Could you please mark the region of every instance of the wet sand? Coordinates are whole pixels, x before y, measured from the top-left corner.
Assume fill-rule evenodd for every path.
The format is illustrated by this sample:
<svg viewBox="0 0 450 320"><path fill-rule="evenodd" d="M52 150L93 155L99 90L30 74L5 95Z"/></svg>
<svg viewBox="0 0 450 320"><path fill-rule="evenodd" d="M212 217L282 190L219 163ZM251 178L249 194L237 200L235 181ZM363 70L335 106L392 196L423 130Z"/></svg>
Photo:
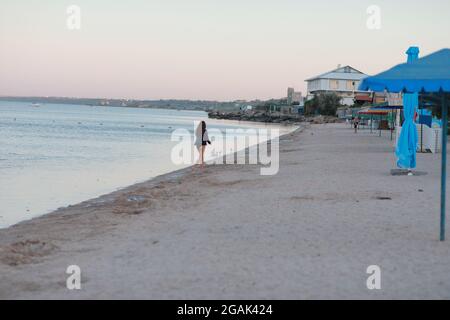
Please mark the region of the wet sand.
<svg viewBox="0 0 450 320"><path fill-rule="evenodd" d="M393 149L387 133L382 137L362 130L357 136L344 124L312 125L280 139L280 172L274 176L261 176L259 165L211 165L202 170L182 170L28 221L0 231L0 299L117 299L121 298L168 299L385 299L450 298L450 244L438 242L439 222L439 195L440 155L418 154L418 170L427 174L413 177L389 175L395 164ZM69 291L66 287L66 267L77 264L82 270L82 290ZM369 265L381 266L381 290L368 290L366 286L366 270Z"/></svg>

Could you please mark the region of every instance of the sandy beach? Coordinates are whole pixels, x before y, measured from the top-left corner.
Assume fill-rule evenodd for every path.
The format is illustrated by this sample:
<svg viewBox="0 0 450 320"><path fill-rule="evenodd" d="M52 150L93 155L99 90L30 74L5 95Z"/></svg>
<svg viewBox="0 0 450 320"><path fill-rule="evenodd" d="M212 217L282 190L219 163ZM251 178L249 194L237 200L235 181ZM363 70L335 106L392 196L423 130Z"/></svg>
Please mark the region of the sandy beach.
<svg viewBox="0 0 450 320"><path fill-rule="evenodd" d="M261 176L259 165L211 165L202 171L189 169L167 175L27 221L0 231L0 299L7 299L333 299L415 299L450 298L450 243L439 243L439 194L440 154L418 154L418 176L390 176L390 170L395 168L395 156L387 131L382 138L363 130L357 135L345 124L311 125L282 137L280 143L280 172L274 176ZM82 289L70 291L66 287L66 267L77 264L82 270ZM371 265L381 266L382 290L367 290L367 267Z"/></svg>

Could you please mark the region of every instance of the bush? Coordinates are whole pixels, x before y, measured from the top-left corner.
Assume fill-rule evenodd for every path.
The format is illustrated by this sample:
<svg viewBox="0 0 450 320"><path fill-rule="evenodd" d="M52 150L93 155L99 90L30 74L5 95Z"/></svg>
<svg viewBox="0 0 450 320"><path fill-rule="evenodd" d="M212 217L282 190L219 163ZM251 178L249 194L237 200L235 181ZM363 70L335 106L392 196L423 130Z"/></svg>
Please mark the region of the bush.
<svg viewBox="0 0 450 320"><path fill-rule="evenodd" d="M318 114L322 115L335 116L338 108L341 104L340 105L341 98L337 94L333 93L323 94L315 95L313 99L310 100L305 103L305 114L309 115Z"/></svg>

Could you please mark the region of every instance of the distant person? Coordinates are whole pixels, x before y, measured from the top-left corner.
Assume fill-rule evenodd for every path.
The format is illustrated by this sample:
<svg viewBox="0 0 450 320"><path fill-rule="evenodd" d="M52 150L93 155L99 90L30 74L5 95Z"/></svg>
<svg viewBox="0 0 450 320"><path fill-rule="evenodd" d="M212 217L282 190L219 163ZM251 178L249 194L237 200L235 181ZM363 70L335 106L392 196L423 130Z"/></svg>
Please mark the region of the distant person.
<svg viewBox="0 0 450 320"><path fill-rule="evenodd" d="M353 122L354 126L355 134L357 133L359 125L359 119L360 118L356 117Z"/></svg>
<svg viewBox="0 0 450 320"><path fill-rule="evenodd" d="M205 121L201 121L196 130L196 139L195 144L198 150L200 156L199 163L202 168L204 167L204 155L206 147L207 144L211 144L206 127L206 125Z"/></svg>

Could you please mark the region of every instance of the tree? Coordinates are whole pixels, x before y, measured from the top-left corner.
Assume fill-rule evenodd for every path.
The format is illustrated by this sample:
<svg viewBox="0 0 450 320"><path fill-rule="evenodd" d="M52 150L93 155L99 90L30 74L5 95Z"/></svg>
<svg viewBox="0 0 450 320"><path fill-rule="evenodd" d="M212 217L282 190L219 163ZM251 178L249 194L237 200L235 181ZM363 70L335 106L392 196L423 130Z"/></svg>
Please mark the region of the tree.
<svg viewBox="0 0 450 320"><path fill-rule="evenodd" d="M331 116L335 116L337 109L340 105L341 98L337 94L333 93L325 93L316 95L310 100L305 103L305 114L309 115L316 114L326 115Z"/></svg>
<svg viewBox="0 0 450 320"><path fill-rule="evenodd" d="M319 109L319 100L317 95L313 95L315 96L311 99L305 102L304 107L305 116L306 115L313 115L318 113Z"/></svg>

